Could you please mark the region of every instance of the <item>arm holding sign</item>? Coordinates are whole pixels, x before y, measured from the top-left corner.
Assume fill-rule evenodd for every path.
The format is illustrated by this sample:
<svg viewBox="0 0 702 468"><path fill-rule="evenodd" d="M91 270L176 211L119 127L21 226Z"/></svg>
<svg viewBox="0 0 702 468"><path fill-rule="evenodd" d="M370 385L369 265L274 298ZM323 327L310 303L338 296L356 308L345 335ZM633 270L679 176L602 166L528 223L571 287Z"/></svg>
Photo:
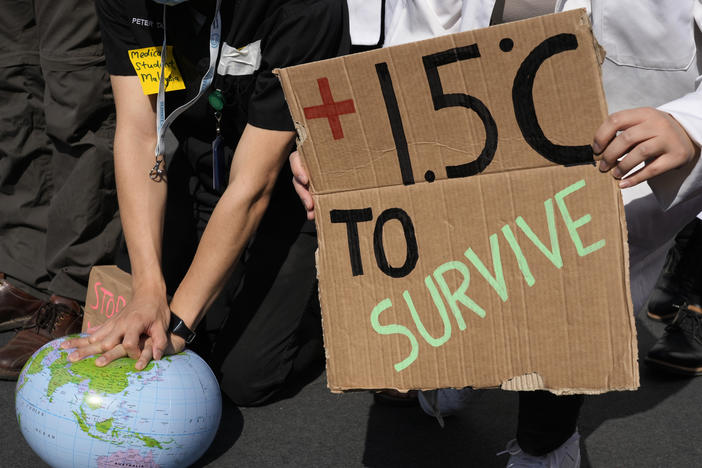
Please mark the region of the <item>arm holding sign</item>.
<svg viewBox="0 0 702 468"><path fill-rule="evenodd" d="M611 171L614 177L621 180L619 184L621 188L631 187L651 178L690 163L699 156L700 146L694 142L683 127L672 115L654 108L639 108L612 113L596 132L592 150L601 157L599 168L602 172ZM624 176L642 162L647 162L644 167L625 177Z"/></svg>
<svg viewBox="0 0 702 468"><path fill-rule="evenodd" d="M600 171L611 171L615 178L623 178L620 183L621 188L634 186L647 179L664 210L680 202L700 194L702 168L699 162L700 148L702 144L702 76L698 76L695 82L696 90L656 108L639 108L617 112L611 115L596 132L593 145L593 152L601 154ZM696 0L693 14L698 32L702 30L702 2ZM646 162L646 166L625 178L626 173L642 162Z"/></svg>
<svg viewBox="0 0 702 468"><path fill-rule="evenodd" d="M306 211L307 220L313 220L315 216L314 213L314 202L309 187L309 179L307 171L297 150L290 154L289 160L291 169L293 176L293 185Z"/></svg>

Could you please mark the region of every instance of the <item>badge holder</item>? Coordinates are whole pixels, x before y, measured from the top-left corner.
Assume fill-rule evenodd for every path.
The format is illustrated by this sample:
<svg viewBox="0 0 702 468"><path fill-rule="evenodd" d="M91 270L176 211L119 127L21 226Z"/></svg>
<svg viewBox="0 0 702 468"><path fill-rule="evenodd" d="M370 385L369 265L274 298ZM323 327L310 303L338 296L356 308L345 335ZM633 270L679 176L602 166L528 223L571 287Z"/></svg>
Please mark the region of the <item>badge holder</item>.
<svg viewBox="0 0 702 468"><path fill-rule="evenodd" d="M215 138L212 142L212 187L214 191L219 192L224 184L223 183L224 168L222 150L223 144L223 139L221 133L221 112L224 106L224 99L221 90L217 89L208 96L209 105L215 110L214 115L216 122L216 134Z"/></svg>

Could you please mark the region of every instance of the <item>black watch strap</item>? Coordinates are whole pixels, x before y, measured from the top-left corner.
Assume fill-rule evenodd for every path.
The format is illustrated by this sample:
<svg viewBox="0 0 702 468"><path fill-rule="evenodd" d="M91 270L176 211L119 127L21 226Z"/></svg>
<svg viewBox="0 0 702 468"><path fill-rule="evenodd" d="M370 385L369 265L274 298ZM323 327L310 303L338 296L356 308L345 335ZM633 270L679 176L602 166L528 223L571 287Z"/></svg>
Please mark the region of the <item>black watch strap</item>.
<svg viewBox="0 0 702 468"><path fill-rule="evenodd" d="M176 315L172 310L171 313L171 318L169 328L169 332L182 338L185 340L186 344L190 344L194 340L196 333L191 330L184 322L181 318Z"/></svg>

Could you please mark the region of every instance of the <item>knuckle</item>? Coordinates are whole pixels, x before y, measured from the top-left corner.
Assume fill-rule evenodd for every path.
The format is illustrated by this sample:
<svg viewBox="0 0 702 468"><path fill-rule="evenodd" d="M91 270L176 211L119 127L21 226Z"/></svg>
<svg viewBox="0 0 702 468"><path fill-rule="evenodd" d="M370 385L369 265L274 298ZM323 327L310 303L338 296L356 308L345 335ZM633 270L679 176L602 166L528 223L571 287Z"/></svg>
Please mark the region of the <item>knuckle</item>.
<svg viewBox="0 0 702 468"><path fill-rule="evenodd" d="M649 168L649 173L651 177L656 176L662 173L664 171L657 165L650 165Z"/></svg>
<svg viewBox="0 0 702 468"><path fill-rule="evenodd" d="M648 144L646 143L640 143L635 149L634 153L636 154L634 155L641 157L641 159L646 159L647 155L651 154L650 153L650 149Z"/></svg>
<svg viewBox="0 0 702 468"><path fill-rule="evenodd" d="M619 136L622 142L623 142L627 145L631 145L635 142L635 138L631 131L627 130L622 132Z"/></svg>
<svg viewBox="0 0 702 468"><path fill-rule="evenodd" d="M602 160L606 162L608 166L612 166L617 160L617 158L616 154L615 154L610 151L609 151L602 154Z"/></svg>
<svg viewBox="0 0 702 468"><path fill-rule="evenodd" d="M129 336L125 336L123 339L122 343L125 348L128 347L132 347L136 346L136 341L133 337Z"/></svg>
<svg viewBox="0 0 702 468"><path fill-rule="evenodd" d="M676 167L684 163L687 159L685 152L680 150L673 150L669 152L671 159Z"/></svg>

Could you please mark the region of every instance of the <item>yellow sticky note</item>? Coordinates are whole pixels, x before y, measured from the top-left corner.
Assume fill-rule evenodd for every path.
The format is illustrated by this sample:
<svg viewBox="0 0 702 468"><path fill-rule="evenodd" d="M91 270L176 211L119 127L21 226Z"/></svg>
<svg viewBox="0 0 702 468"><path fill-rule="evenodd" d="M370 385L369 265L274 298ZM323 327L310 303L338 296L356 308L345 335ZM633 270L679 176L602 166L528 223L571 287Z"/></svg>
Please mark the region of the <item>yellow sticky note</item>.
<svg viewBox="0 0 702 468"><path fill-rule="evenodd" d="M158 93L161 64L161 47L153 47L129 50L129 57L132 64L141 83L144 94L147 95ZM185 84L172 53L172 46L167 46L166 61L164 69L165 81L165 92L171 91L185 89Z"/></svg>

